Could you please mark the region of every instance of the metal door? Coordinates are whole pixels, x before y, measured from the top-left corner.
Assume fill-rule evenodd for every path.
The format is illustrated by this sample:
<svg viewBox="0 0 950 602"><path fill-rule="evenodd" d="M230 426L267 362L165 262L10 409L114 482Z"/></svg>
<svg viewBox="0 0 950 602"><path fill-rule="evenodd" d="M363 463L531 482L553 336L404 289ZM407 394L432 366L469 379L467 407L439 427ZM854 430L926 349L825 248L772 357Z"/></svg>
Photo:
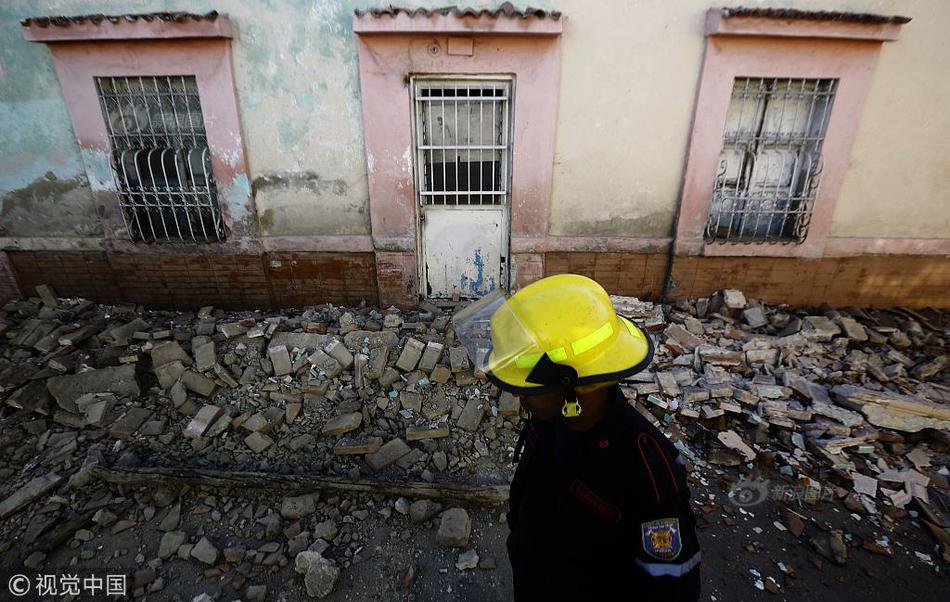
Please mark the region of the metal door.
<svg viewBox="0 0 950 602"><path fill-rule="evenodd" d="M508 209L510 205L511 159L510 137L513 82L508 78L454 77L418 77L412 79L416 193L419 210L420 274L425 296L435 298L477 298L499 288L508 289Z"/></svg>

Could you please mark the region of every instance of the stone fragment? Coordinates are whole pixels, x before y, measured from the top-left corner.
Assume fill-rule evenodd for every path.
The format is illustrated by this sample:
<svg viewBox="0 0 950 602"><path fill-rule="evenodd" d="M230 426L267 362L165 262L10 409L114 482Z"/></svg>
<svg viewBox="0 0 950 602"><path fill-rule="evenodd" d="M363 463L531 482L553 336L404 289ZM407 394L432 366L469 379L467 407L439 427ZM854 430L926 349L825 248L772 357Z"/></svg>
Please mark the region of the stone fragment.
<svg viewBox="0 0 950 602"><path fill-rule="evenodd" d="M471 521L466 510L459 508L452 508L443 513L437 535L437 540L440 545L446 547L464 547L468 545L471 532Z"/></svg>
<svg viewBox="0 0 950 602"><path fill-rule="evenodd" d="M214 565L218 558L219 554L218 550L206 537L202 537L192 548L190 554L191 557L207 565Z"/></svg>
<svg viewBox="0 0 950 602"><path fill-rule="evenodd" d="M121 439L129 439L152 415L152 410L137 406L133 406L118 420L111 427L109 433L111 437Z"/></svg>
<svg viewBox="0 0 950 602"><path fill-rule="evenodd" d="M287 347L283 345L278 346L273 346L268 348L268 356L272 364L275 376L282 376L292 373L292 365L289 353Z"/></svg>
<svg viewBox="0 0 950 602"><path fill-rule="evenodd" d="M261 453L273 444L273 440L265 434L258 432L254 432L244 439L245 444L255 452L257 453Z"/></svg>
<svg viewBox="0 0 950 602"><path fill-rule="evenodd" d="M213 393L216 386L213 380L206 377L192 370L186 370L181 377L182 384L189 390L206 397L210 396Z"/></svg>
<svg viewBox="0 0 950 602"><path fill-rule="evenodd" d="M324 348L325 353L338 362L342 369L347 370L354 364L354 356L341 341L334 339L329 342Z"/></svg>
<svg viewBox="0 0 950 602"><path fill-rule="evenodd" d="M372 437L352 438L348 437L342 439L334 446L333 451L335 455L359 455L372 454L378 451L382 446L382 437Z"/></svg>
<svg viewBox="0 0 950 602"><path fill-rule="evenodd" d="M214 367L216 363L216 356L215 345L213 341L210 341L199 346L194 350L195 356L195 369L200 372L206 372Z"/></svg>
<svg viewBox="0 0 950 602"><path fill-rule="evenodd" d="M746 323L753 329L757 329L766 326L768 323L765 313L764 308L760 306L752 306L743 310L742 315Z"/></svg>
<svg viewBox="0 0 950 602"><path fill-rule="evenodd" d="M316 510L316 503L319 498L319 494L307 494L299 496L284 498L281 505L281 514L285 519L297 520L313 514Z"/></svg>
<svg viewBox="0 0 950 602"><path fill-rule="evenodd" d="M686 351L691 351L705 342L702 339L677 324L671 324L663 331L668 340L673 340Z"/></svg>
<svg viewBox="0 0 950 602"><path fill-rule="evenodd" d="M45 475L33 478L25 485L18 489L0 503L0 519L5 519L14 514L29 504L57 488L62 482L63 478L52 472Z"/></svg>
<svg viewBox="0 0 950 602"><path fill-rule="evenodd" d="M409 372L415 369L417 364L421 357L424 350L425 346L421 341L410 337L407 341L396 363L396 367L405 372Z"/></svg>
<svg viewBox="0 0 950 602"><path fill-rule="evenodd" d="M469 369L469 360L467 352L464 347L451 347L449 350L449 354L451 370L454 373L459 373Z"/></svg>
<svg viewBox="0 0 950 602"><path fill-rule="evenodd" d="M426 344L425 349L419 362L419 369L426 372L431 372L439 362L445 345L437 342L431 341Z"/></svg>
<svg viewBox="0 0 950 602"><path fill-rule="evenodd" d="M89 393L112 393L118 396L139 397L140 391L135 376L135 364L127 364L117 367L111 367L88 371L77 374L51 377L46 382L48 390L61 408L69 412L78 413L76 402L82 395Z"/></svg>
<svg viewBox="0 0 950 602"><path fill-rule="evenodd" d="M729 309L740 310L745 308L747 304L747 301L744 295L741 291L733 289L726 289L722 291L724 305Z"/></svg>
<svg viewBox="0 0 950 602"><path fill-rule="evenodd" d="M222 415L223 409L217 406L211 405L204 405L198 412L188 425L183 433L185 437L195 439L201 438L217 419Z"/></svg>
<svg viewBox="0 0 950 602"><path fill-rule="evenodd" d="M840 328L832 321L828 318L824 316L808 316L804 318L803 333L807 337L812 338L820 342L826 342L830 341L841 332Z"/></svg>
<svg viewBox="0 0 950 602"><path fill-rule="evenodd" d="M185 371L185 367L181 362L175 361L154 368L154 372L158 380L159 384L162 388L167 390L171 388L174 384L178 382Z"/></svg>
<svg viewBox="0 0 950 602"><path fill-rule="evenodd" d="M718 440L725 446L738 452L743 455L746 461L753 461L756 457L755 451L745 443L739 435L732 430L718 432L717 436Z"/></svg>
<svg viewBox="0 0 950 602"><path fill-rule="evenodd" d="M461 571L474 569L478 566L479 558L477 552L473 549L461 553L458 558L456 564L456 568Z"/></svg>
<svg viewBox="0 0 950 602"><path fill-rule="evenodd" d="M353 412L336 416L328 421L321 430L321 434L326 435L340 435L358 429L362 422L362 412Z"/></svg>
<svg viewBox="0 0 950 602"><path fill-rule="evenodd" d="M307 357L307 361L324 377L330 379L334 378L342 372L342 367L337 360L330 356L321 349L317 349Z"/></svg>
<svg viewBox="0 0 950 602"><path fill-rule="evenodd" d="M425 522L436 516L441 509L441 505L431 500L423 499L412 503L409 508L408 513L411 522L417 524Z"/></svg>
<svg viewBox="0 0 950 602"><path fill-rule="evenodd" d="M476 397L472 397L467 401L457 422L458 427L464 430L472 432L476 431L480 425L484 415L484 404L482 400Z"/></svg>
<svg viewBox="0 0 950 602"><path fill-rule="evenodd" d="M192 362L191 358L179 344L177 341L167 341L158 344L150 350L150 356L152 360L153 366L161 366L174 361L180 362L185 366L191 366Z"/></svg>
<svg viewBox="0 0 950 602"><path fill-rule="evenodd" d="M411 426L406 429L406 441L415 441L448 437L450 434L448 423L442 423L436 426Z"/></svg>
<svg viewBox="0 0 950 602"><path fill-rule="evenodd" d="M499 398L499 412L502 417L509 417L518 416L520 413L520 400L514 395L507 391L503 391Z"/></svg>
<svg viewBox="0 0 950 602"><path fill-rule="evenodd" d="M318 552L308 550L299 553L295 559L295 569L297 573L304 575L304 582L308 595L315 598L323 598L327 596L333 591L340 572L330 561L326 559Z"/></svg>
<svg viewBox="0 0 950 602"><path fill-rule="evenodd" d="M179 548L187 539L186 533L179 531L170 531L162 535L159 545L158 553L158 557L164 560L169 558L176 553Z"/></svg>
<svg viewBox="0 0 950 602"><path fill-rule="evenodd" d="M850 340L858 342L863 342L868 340L868 335L865 327L851 317L839 316L836 321L843 331L844 333Z"/></svg>
<svg viewBox="0 0 950 602"><path fill-rule="evenodd" d="M367 464L375 471L383 470L410 452L410 447L401 439L397 438L388 442L377 451L366 456Z"/></svg>

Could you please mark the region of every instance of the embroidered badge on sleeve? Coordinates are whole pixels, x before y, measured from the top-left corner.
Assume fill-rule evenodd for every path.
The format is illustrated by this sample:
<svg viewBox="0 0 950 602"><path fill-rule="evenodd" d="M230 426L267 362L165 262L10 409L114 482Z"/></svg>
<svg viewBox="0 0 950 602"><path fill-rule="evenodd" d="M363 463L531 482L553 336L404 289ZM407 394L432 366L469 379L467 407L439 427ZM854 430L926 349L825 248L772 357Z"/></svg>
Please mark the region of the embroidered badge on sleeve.
<svg viewBox="0 0 950 602"><path fill-rule="evenodd" d="M657 559L667 561L675 559L680 553L682 545L678 518L665 518L641 523L641 532L643 549L650 556Z"/></svg>

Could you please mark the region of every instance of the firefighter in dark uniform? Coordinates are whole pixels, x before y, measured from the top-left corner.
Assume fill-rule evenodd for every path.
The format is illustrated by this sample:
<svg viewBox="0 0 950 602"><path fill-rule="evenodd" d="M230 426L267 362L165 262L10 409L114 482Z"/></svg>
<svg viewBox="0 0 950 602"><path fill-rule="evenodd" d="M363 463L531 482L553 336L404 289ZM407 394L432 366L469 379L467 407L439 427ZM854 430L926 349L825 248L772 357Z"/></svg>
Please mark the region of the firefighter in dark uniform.
<svg viewBox="0 0 950 602"><path fill-rule="evenodd" d="M531 418L525 422L515 452L517 467L510 492L508 551L513 573L515 600L641 600L671 602L698 600L700 554L683 459L669 440L626 401L617 381L648 366L653 356L652 341L630 320L616 314L606 292L599 284L582 276L567 274L545 278L528 285L509 298L486 299L456 322L456 331L494 384L517 395Z"/></svg>

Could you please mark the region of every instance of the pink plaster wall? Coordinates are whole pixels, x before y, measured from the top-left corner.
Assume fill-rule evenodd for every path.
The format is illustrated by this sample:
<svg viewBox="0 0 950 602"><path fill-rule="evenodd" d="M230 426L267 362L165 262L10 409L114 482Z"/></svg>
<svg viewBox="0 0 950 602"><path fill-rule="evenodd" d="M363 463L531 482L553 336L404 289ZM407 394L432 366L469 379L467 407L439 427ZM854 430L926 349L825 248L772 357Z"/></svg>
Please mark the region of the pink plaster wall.
<svg viewBox="0 0 950 602"><path fill-rule="evenodd" d="M473 35L473 56L448 55L448 35L385 35L360 35L359 40L360 77L373 239L376 250L416 252L417 247L411 118L412 110L409 78L413 75L436 74L464 74L514 76L512 163L511 237L541 237L547 234L552 181L560 65L560 38L555 36L513 36ZM435 42L441 51L434 55L428 49ZM416 267L410 275L406 264L407 276L417 280Z"/></svg>
<svg viewBox="0 0 950 602"><path fill-rule="evenodd" d="M856 39L855 24L822 24L817 31L811 22L784 22L781 28L772 27L762 19L734 19L730 28L720 21L707 22L708 35L690 142L676 234L676 254L681 255L735 255L819 257L824 254L835 205L848 165L850 152L870 87L882 40L887 38L876 27L863 39ZM750 244L704 243L703 230L707 219L733 82L736 77L837 78L839 82L823 147L824 169L807 237L803 244ZM886 34L896 36L896 32L888 28Z"/></svg>
<svg viewBox="0 0 950 602"><path fill-rule="evenodd" d="M137 252L180 252L182 244L134 245L127 238L110 169L106 169L110 148L107 131L93 80L98 76L195 75L223 217L229 231L228 241L218 244L189 245L195 252L251 251L257 248L257 221L250 197L249 179L234 88L230 42L222 38L207 39L177 39L49 43L50 49L92 188L103 216L107 245L116 250L133 250Z"/></svg>

